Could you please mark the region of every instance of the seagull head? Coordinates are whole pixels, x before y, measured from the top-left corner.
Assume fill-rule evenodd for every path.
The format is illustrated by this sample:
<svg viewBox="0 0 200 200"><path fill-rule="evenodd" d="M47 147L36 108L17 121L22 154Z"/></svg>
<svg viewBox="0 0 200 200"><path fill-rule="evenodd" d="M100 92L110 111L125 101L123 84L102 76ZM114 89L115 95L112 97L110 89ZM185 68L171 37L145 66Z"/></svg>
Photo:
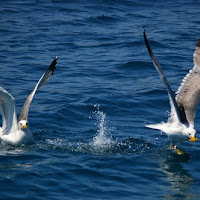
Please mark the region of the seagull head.
<svg viewBox="0 0 200 200"><path fill-rule="evenodd" d="M190 142L194 142L194 143L200 139L196 138L195 137L196 131L193 127L189 127L188 129L187 127L188 137L189 135L189 140Z"/></svg>
<svg viewBox="0 0 200 200"><path fill-rule="evenodd" d="M19 129L23 129L27 130L28 128L28 124L27 120L20 120L18 126L19 124Z"/></svg>

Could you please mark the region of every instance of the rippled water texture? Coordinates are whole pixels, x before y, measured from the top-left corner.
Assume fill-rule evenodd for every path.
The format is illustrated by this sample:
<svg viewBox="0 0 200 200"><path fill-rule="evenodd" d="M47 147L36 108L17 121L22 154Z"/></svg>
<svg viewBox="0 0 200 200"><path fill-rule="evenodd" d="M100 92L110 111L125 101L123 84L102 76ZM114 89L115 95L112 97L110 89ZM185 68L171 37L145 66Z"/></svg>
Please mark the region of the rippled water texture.
<svg viewBox="0 0 200 200"><path fill-rule="evenodd" d="M15 97L19 114L25 100L32 90L40 77L55 56L60 55L55 73L48 83L37 91L31 106L29 116L29 124L34 136L35 143L29 146L13 147L0 143L0 199L78 199L98 200L117 199L141 199L146 200L165 199L196 200L200 199L199 187L200 183L200 142L193 143L185 142L180 145L186 154L180 156L169 148L170 141L167 136L159 131L146 128L145 124L153 124L168 120L170 107L166 91L150 59L143 40L143 25L150 43L174 91L178 88L182 79L193 65L192 57L197 40L200 36L200 22L198 17L200 13L198 1L133 1L129 0L71 1L58 0L46 1L28 1L13 0L0 2L0 85L7 90ZM200 112L197 111L195 126L198 138L200 127Z"/></svg>

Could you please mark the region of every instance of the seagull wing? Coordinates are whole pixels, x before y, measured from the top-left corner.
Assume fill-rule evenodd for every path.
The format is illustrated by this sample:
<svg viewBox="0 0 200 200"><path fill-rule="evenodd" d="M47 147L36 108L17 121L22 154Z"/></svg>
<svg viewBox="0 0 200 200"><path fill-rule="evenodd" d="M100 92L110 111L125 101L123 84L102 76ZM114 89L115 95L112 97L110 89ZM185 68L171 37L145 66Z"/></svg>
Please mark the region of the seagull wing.
<svg viewBox="0 0 200 200"><path fill-rule="evenodd" d="M31 103L36 92L38 88L42 87L50 78L53 74L56 68L56 64L58 59L58 55L52 62L48 68L42 76L36 85L34 89L28 97L25 102L20 115L19 120L19 121L22 120L28 120L28 114Z"/></svg>
<svg viewBox="0 0 200 200"><path fill-rule="evenodd" d="M144 37L145 43L148 50L150 56L155 67L159 74L161 79L166 87L170 100L171 98L171 102L172 102L175 109L176 114L180 122L184 121L181 119L184 117L182 117L178 106L176 101L175 96L165 76L160 65L159 64L153 52L150 47L150 46L146 37L145 31L145 29L143 33Z"/></svg>
<svg viewBox="0 0 200 200"><path fill-rule="evenodd" d="M200 39L199 39L194 52L193 57L194 66L192 70L190 70L188 74L183 79L181 85L178 90L176 94L177 94L176 98L178 105L184 109L186 116L187 120L189 124L194 126L194 122L196 110L200 100Z"/></svg>
<svg viewBox="0 0 200 200"><path fill-rule="evenodd" d="M8 92L4 89L5 88L0 87L0 106L2 114L2 125L3 123L2 130L2 134L6 134L12 132L16 132L18 130L17 119L16 105L14 97Z"/></svg>

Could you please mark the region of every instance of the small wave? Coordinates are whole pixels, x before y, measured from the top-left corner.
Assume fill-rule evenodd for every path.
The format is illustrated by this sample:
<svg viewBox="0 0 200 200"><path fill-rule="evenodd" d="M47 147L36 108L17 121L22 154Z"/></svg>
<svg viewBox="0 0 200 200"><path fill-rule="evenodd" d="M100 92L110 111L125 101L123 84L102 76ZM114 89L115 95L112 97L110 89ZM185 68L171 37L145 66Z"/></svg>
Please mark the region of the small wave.
<svg viewBox="0 0 200 200"><path fill-rule="evenodd" d="M112 16L109 16L101 15L99 16L93 17L89 17L88 20L92 22L98 23L105 22L112 22L119 21L119 19L117 19Z"/></svg>
<svg viewBox="0 0 200 200"><path fill-rule="evenodd" d="M149 68L150 64L146 63L142 61L131 61L127 62L123 64L122 64L119 66L117 67L120 69L125 69L140 70L144 70L144 68L150 69Z"/></svg>

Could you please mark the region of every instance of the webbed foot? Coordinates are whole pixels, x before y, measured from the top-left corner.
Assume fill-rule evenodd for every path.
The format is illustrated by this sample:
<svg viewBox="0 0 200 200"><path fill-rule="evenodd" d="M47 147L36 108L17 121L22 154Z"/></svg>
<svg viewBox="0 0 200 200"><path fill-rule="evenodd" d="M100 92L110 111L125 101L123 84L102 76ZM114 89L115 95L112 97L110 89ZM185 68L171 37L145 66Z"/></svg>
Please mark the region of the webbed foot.
<svg viewBox="0 0 200 200"><path fill-rule="evenodd" d="M194 137L194 136L189 139L190 142L193 142L196 143L194 142L199 141L199 139Z"/></svg>

